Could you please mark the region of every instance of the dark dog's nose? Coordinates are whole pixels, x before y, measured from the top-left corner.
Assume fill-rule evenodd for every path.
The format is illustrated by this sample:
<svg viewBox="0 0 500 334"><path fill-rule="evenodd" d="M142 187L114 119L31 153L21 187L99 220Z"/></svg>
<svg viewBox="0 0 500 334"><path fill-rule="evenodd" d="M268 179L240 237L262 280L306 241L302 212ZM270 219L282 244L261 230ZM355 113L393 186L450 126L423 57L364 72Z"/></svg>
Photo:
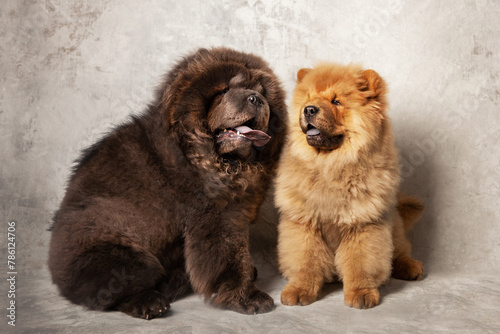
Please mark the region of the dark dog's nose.
<svg viewBox="0 0 500 334"><path fill-rule="evenodd" d="M252 105L259 106L263 103L262 102L261 98L256 95L250 95L247 99Z"/></svg>
<svg viewBox="0 0 500 334"><path fill-rule="evenodd" d="M318 108L315 106L306 106L304 110L304 114L306 117L310 117L313 116L319 112L319 108Z"/></svg>

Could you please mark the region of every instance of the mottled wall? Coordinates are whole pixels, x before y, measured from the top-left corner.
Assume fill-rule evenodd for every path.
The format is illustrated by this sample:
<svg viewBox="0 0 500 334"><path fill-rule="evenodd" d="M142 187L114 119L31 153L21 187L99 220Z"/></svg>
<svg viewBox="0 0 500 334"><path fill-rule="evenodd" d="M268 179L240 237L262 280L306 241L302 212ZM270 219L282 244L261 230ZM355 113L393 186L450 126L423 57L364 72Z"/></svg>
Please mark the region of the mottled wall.
<svg viewBox="0 0 500 334"><path fill-rule="evenodd" d="M27 1L7 0L0 3L0 157L0 175L1 231L5 232L8 219L18 222L18 255L20 271L34 274L44 266L50 233L46 232L52 213L62 198L72 162L83 148L93 142L114 125L143 109L166 70L184 54L197 48L224 45L264 56L281 78L290 98L297 69L323 60L360 63L379 72L389 82L392 119L401 153L404 191L420 195L427 204L426 214L413 233L415 255L424 261L429 271L500 272L497 265L500 258L499 197L500 193L499 36L500 2L492 0L470 1L332 1L328 0L246 1L167 1L163 0ZM273 218L268 205L265 215ZM1 237L3 259L5 238Z"/></svg>

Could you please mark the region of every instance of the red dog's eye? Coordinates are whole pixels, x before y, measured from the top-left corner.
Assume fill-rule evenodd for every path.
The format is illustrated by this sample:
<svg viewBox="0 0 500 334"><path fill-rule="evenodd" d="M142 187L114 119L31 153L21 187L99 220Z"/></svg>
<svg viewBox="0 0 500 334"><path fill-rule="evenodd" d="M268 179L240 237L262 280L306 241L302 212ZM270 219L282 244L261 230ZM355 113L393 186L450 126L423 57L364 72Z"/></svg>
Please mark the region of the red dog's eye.
<svg viewBox="0 0 500 334"><path fill-rule="evenodd" d="M337 105L342 105L340 101L335 99L334 98L331 102L332 104Z"/></svg>

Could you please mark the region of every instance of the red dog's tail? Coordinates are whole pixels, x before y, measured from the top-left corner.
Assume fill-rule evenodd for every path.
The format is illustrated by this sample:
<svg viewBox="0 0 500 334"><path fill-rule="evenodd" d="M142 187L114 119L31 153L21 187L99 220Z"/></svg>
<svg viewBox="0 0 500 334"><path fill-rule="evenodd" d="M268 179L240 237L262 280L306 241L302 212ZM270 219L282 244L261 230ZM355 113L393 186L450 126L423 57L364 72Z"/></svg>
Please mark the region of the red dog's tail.
<svg viewBox="0 0 500 334"><path fill-rule="evenodd" d="M405 231L408 232L412 227L417 220L421 217L424 210L424 206L421 200L414 196L408 196L398 195L397 209L402 218Z"/></svg>

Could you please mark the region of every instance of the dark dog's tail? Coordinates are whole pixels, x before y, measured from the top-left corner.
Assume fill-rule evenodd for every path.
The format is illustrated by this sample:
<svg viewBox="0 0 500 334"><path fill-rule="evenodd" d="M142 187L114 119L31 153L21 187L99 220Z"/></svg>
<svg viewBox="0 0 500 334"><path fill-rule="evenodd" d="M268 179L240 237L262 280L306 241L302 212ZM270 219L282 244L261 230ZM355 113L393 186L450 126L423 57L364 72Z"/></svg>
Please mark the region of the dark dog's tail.
<svg viewBox="0 0 500 334"><path fill-rule="evenodd" d="M416 221L421 217L424 210L424 206L422 201L418 198L414 196L408 196L398 195L397 209L402 218L405 231L408 232L413 226Z"/></svg>

